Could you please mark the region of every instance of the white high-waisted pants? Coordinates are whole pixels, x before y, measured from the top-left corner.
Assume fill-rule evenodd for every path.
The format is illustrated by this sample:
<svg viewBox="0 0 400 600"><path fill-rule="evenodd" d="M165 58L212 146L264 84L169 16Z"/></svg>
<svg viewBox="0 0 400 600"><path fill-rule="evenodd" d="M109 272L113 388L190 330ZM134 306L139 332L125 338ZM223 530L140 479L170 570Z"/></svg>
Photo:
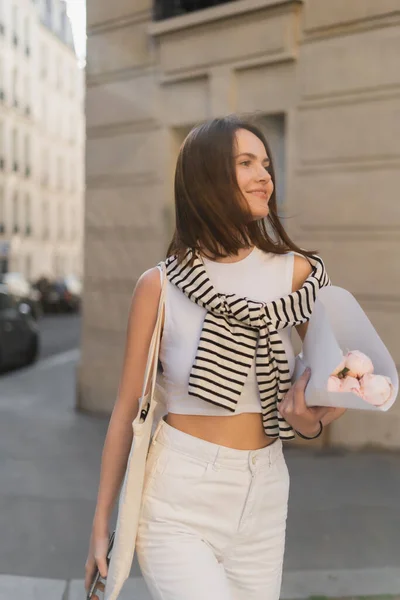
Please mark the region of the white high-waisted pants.
<svg viewBox="0 0 400 600"><path fill-rule="evenodd" d="M136 549L141 570L154 600L278 600L280 595L289 485L289 477L279 438L266 448L254 451L237 450L219 446L181 432L162 421L153 439L149 453L141 514Z"/></svg>

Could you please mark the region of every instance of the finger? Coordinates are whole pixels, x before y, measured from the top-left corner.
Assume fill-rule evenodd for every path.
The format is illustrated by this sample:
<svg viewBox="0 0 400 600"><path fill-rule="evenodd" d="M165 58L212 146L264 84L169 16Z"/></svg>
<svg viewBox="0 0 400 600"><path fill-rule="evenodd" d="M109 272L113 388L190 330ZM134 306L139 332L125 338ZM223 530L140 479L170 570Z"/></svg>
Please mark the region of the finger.
<svg viewBox="0 0 400 600"><path fill-rule="evenodd" d="M106 578L107 576L108 569L107 566L106 558L101 557L103 558L97 558L97 563L100 574L102 578Z"/></svg>
<svg viewBox="0 0 400 600"><path fill-rule="evenodd" d="M297 380L294 385L294 388L298 390L299 389L304 391L310 378L311 374L311 370L308 366L303 373Z"/></svg>
<svg viewBox="0 0 400 600"><path fill-rule="evenodd" d="M281 415L284 416L290 415L293 411L293 393L288 392L284 398L281 402L278 408Z"/></svg>
<svg viewBox="0 0 400 600"><path fill-rule="evenodd" d="M84 583L86 591L88 591L92 583L94 577L95 569L95 565L94 560L92 564L93 565L87 565L85 569L85 583Z"/></svg>
<svg viewBox="0 0 400 600"><path fill-rule="evenodd" d="M311 371L308 367L299 379L295 383L293 392L294 398L294 408L296 413L300 414L304 412L307 408L305 400L305 390L311 375Z"/></svg>
<svg viewBox="0 0 400 600"><path fill-rule="evenodd" d="M94 555L101 576L106 579L108 569L107 564L106 556L107 556L108 543L108 539L104 539L98 542Z"/></svg>
<svg viewBox="0 0 400 600"><path fill-rule="evenodd" d="M286 408L287 402L286 395L277 405L277 409L280 414L282 414L284 413Z"/></svg>

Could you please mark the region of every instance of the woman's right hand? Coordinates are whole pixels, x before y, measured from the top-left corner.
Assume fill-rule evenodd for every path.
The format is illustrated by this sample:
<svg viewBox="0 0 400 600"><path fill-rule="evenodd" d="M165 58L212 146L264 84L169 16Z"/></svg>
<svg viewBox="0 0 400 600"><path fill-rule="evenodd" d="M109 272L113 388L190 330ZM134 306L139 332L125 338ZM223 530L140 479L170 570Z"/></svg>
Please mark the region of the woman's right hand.
<svg viewBox="0 0 400 600"><path fill-rule="evenodd" d="M98 525L94 523L91 536L88 555L85 566L85 587L87 594L91 586L96 572L96 566L99 569L101 577L106 579L108 570L107 561L107 553L109 542L109 533L108 524ZM104 590L104 585L100 582L95 593L92 597L92 600L100 600L96 593Z"/></svg>

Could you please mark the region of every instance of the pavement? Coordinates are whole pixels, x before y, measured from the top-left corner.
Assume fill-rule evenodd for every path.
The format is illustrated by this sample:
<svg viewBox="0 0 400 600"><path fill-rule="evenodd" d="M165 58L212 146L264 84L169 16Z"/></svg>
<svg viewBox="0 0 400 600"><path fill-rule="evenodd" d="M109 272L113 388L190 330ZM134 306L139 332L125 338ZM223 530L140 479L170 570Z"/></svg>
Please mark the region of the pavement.
<svg viewBox="0 0 400 600"><path fill-rule="evenodd" d="M77 413L74 408L75 373L80 351L73 349L41 360L36 366L1 376L0 385L0 600L79 600L84 598L83 575L91 524L96 498L102 447L108 423L108 419ZM286 446L285 452L291 477L291 490L282 593L282 600L313 598L400 598L400 453L383 451L350 451L339 449L298 448ZM120 600L151 600L135 561L131 574Z"/></svg>

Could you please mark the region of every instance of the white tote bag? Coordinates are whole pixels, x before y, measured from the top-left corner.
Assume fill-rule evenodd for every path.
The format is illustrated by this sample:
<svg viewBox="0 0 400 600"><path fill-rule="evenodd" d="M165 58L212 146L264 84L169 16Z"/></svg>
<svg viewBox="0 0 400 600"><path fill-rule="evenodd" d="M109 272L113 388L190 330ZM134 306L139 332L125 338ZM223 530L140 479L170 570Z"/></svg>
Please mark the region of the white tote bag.
<svg viewBox="0 0 400 600"><path fill-rule="evenodd" d="M163 279L156 324L150 345L144 380L142 395L139 404L139 410L137 416L133 422L133 439L126 470L124 481L121 489L118 508L118 514L113 547L106 582L104 600L116 600L126 580L129 576L133 559L139 519L147 455L155 422L162 414L162 406L157 400L156 386L157 368L159 352L166 281L165 265L163 265ZM147 395L145 394L149 381L151 381L150 389Z"/></svg>

